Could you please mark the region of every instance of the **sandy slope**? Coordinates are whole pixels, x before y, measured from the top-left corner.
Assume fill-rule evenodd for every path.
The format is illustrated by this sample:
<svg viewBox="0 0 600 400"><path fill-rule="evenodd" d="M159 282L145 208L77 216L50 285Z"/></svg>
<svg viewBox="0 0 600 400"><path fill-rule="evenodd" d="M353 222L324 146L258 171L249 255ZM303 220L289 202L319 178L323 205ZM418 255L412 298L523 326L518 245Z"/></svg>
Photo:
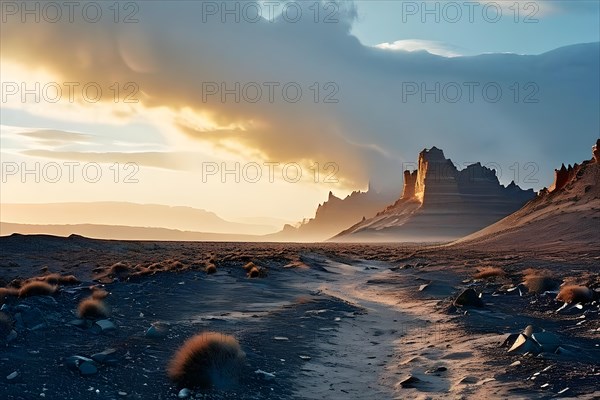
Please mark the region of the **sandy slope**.
<svg viewBox="0 0 600 400"><path fill-rule="evenodd" d="M456 241L453 245L458 246L476 246L482 248L522 249L535 250L549 249L570 251L576 248L597 248L600 241L600 164L588 160L583 164L575 177L563 189L540 196L528 203L521 209L498 222L478 232Z"/></svg>

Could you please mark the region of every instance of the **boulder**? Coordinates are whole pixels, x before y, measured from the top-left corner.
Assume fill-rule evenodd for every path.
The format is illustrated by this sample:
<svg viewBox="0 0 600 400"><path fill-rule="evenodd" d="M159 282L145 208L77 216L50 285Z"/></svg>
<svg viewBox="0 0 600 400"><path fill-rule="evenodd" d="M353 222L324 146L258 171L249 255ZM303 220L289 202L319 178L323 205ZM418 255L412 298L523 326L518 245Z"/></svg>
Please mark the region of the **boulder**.
<svg viewBox="0 0 600 400"><path fill-rule="evenodd" d="M538 344L523 334L520 334L516 340L508 351L509 352L514 352L523 354L527 353L531 353L535 354L539 353L541 349Z"/></svg>
<svg viewBox="0 0 600 400"><path fill-rule="evenodd" d="M485 305L481 299L477 294L474 289L468 288L461 293L455 300L453 304L460 307L482 307Z"/></svg>
<svg viewBox="0 0 600 400"><path fill-rule="evenodd" d="M545 332L539 332L533 333L532 337L541 347L542 352L555 352L561 343L560 338L556 334L549 332L543 331Z"/></svg>

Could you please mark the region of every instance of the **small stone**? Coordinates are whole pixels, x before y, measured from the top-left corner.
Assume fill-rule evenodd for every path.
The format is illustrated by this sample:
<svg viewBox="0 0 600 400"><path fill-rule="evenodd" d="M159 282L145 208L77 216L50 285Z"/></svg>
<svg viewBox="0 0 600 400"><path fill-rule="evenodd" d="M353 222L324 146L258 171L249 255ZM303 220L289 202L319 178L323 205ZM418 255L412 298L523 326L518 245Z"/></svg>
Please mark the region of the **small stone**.
<svg viewBox="0 0 600 400"><path fill-rule="evenodd" d="M306 361L311 360L311 357L309 356L303 355L299 355L299 358Z"/></svg>
<svg viewBox="0 0 600 400"><path fill-rule="evenodd" d="M532 325L528 325L523 332L523 336L524 335L530 339L533 333L534 329Z"/></svg>
<svg viewBox="0 0 600 400"><path fill-rule="evenodd" d="M116 325L112 322L109 320L103 319L105 320L100 320L96 321L92 327L93 330L98 333L105 332L109 332L115 330L116 330Z"/></svg>
<svg viewBox="0 0 600 400"><path fill-rule="evenodd" d="M86 325L86 320L82 319L76 319L69 321L68 324L74 326L82 328L85 328L87 324Z"/></svg>
<svg viewBox="0 0 600 400"><path fill-rule="evenodd" d="M89 362L85 361L87 362L82 362L79 366L79 370L81 374L82 375L86 376L95 374L99 371L98 370L96 366L93 362Z"/></svg>
<svg viewBox="0 0 600 400"><path fill-rule="evenodd" d="M153 339L160 339L166 337L168 333L168 329L165 325L161 324L154 324L145 332L145 337Z"/></svg>
<svg viewBox="0 0 600 400"><path fill-rule="evenodd" d="M65 359L65 363L68 368L76 370L79 370L79 366L83 363L86 362L91 363L95 363L92 359L85 357L74 355L76 356L71 356Z"/></svg>
<svg viewBox="0 0 600 400"><path fill-rule="evenodd" d="M121 391L120 392L119 390L118 395L123 396L127 396L127 392Z"/></svg>
<svg viewBox="0 0 600 400"><path fill-rule="evenodd" d="M18 377L18 375L19 375L17 371L15 371L13 372L7 376L6 377L7 380L12 380Z"/></svg>
<svg viewBox="0 0 600 400"><path fill-rule="evenodd" d="M114 364L118 363L118 359L116 356L116 350L114 349L107 349L102 352L94 354L91 357L93 360L102 364Z"/></svg>
<svg viewBox="0 0 600 400"><path fill-rule="evenodd" d="M517 366L521 365L521 361L518 360L510 364L510 366Z"/></svg>
<svg viewBox="0 0 600 400"><path fill-rule="evenodd" d="M401 387L406 388L411 388L415 387L415 383L416 384L422 381L421 380L415 376L409 375L401 380L399 383Z"/></svg>
<svg viewBox="0 0 600 400"><path fill-rule="evenodd" d="M437 373L444 372L448 369L447 368L443 366L439 366L439 367L429 369L424 372L427 374L432 374Z"/></svg>
<svg viewBox="0 0 600 400"><path fill-rule="evenodd" d="M271 380L275 378L276 377L274 373L270 373L259 369L254 372L254 373L260 376L264 379L267 380Z"/></svg>
<svg viewBox="0 0 600 400"><path fill-rule="evenodd" d="M459 381L460 384L476 384L479 380L479 379L473 376L466 376Z"/></svg>
<svg viewBox="0 0 600 400"><path fill-rule="evenodd" d="M277 341L288 341L289 339L289 338L281 336L275 336L273 339Z"/></svg>
<svg viewBox="0 0 600 400"><path fill-rule="evenodd" d="M178 398L179 398L183 399L188 397L192 394L191 393L190 389L184 388L180 390L178 394Z"/></svg>

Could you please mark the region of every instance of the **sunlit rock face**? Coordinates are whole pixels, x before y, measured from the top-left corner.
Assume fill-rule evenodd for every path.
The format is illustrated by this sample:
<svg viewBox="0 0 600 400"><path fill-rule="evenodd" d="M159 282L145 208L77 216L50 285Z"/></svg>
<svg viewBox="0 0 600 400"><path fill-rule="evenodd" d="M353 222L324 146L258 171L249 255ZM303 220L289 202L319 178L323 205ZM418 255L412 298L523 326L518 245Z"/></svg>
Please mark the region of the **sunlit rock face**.
<svg viewBox="0 0 600 400"><path fill-rule="evenodd" d="M600 139L597 139L596 143L592 148L593 154L593 158L596 163L600 163Z"/></svg>
<svg viewBox="0 0 600 400"><path fill-rule="evenodd" d="M365 220L336 236L333 240L371 240L376 241L397 240L421 242L426 241L443 241L456 239L476 231L499 220L520 208L535 196L533 190L522 190L513 182L506 187L500 184L495 171L476 163L459 171L450 159L446 158L442 150L432 146L419 154L418 169L412 172L404 170L404 185L402 197L395 203L371 218Z"/></svg>
<svg viewBox="0 0 600 400"><path fill-rule="evenodd" d="M408 170L404 170L404 181L403 192L401 198L404 199L410 199L415 197L415 188L417 176L417 171L416 170L412 172Z"/></svg>

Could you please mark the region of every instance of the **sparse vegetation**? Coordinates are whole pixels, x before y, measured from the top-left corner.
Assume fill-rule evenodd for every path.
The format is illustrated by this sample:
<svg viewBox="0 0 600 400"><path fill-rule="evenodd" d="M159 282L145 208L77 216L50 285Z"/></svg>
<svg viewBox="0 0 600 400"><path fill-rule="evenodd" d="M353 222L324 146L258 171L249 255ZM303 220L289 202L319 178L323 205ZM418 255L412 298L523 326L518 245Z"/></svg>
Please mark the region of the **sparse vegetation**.
<svg viewBox="0 0 600 400"><path fill-rule="evenodd" d="M548 291L556 290L562 282L552 277L549 272L541 270L529 269L523 270L524 278L524 284L530 292L539 294Z"/></svg>
<svg viewBox="0 0 600 400"><path fill-rule="evenodd" d="M109 293L106 291L102 289L96 287L92 287L92 293L91 298L98 300L101 300L107 297Z"/></svg>
<svg viewBox="0 0 600 400"><path fill-rule="evenodd" d="M205 332L188 339L179 349L170 362L167 372L170 379L182 387L216 388L225 389L235 384L238 380L244 363L245 355L236 339L232 336L214 332Z"/></svg>
<svg viewBox="0 0 600 400"><path fill-rule="evenodd" d="M247 272L247 276L250 278L255 278L259 277L260 273L259 269L255 266L254 266Z"/></svg>
<svg viewBox="0 0 600 400"><path fill-rule="evenodd" d="M83 319L93 319L91 320L106 318L110 315L107 307L101 300L91 297L81 301L78 307L78 316Z"/></svg>
<svg viewBox="0 0 600 400"><path fill-rule="evenodd" d="M119 262L112 265L109 270L109 274L113 276L115 276L121 279L128 276L131 272L131 268L127 265L125 263Z"/></svg>
<svg viewBox="0 0 600 400"><path fill-rule="evenodd" d="M42 281L31 281L26 283L20 288L18 293L19 297L27 297L36 296L53 295L57 290L57 286L51 285L46 282Z"/></svg>
<svg viewBox="0 0 600 400"><path fill-rule="evenodd" d="M243 266L243 269L248 273L254 268L259 268L253 262L249 262Z"/></svg>
<svg viewBox="0 0 600 400"><path fill-rule="evenodd" d="M594 300L594 292L586 286L574 285L566 285L562 287L557 296L557 300L562 301L568 303L585 303L590 302Z"/></svg>
<svg viewBox="0 0 600 400"><path fill-rule="evenodd" d="M497 267L484 267L479 269L477 273L474 276L475 279L486 279L505 276L505 273L501 268Z"/></svg>
<svg viewBox="0 0 600 400"><path fill-rule="evenodd" d="M41 277L40 280L52 285L65 284L77 284L81 282L73 275L67 275L63 276L57 273L54 273Z"/></svg>
<svg viewBox="0 0 600 400"><path fill-rule="evenodd" d="M211 263L206 266L205 270L207 274L213 274L217 272L217 269L215 265Z"/></svg>

